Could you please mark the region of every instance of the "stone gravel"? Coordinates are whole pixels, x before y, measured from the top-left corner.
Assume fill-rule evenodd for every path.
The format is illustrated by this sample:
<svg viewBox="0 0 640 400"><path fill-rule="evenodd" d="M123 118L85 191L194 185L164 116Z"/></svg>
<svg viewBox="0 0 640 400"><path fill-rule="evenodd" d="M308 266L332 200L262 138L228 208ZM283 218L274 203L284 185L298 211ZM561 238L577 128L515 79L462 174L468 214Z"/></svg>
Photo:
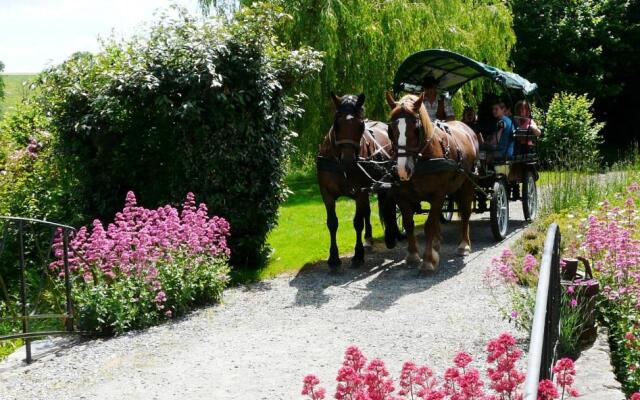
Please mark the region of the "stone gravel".
<svg viewBox="0 0 640 400"><path fill-rule="evenodd" d="M390 252L379 242L363 267L355 270L347 268L341 275L328 275L325 262L306 266L297 274L230 289L225 292L223 304L202 309L182 319L143 331L110 339L79 342L55 340L49 349L36 350L37 361L28 366L20 360L24 355L20 351L0 364L0 399L299 399L302 376L312 372L318 375L328 389L333 389L335 376L346 347L356 343L369 358L381 357L396 376L403 361L411 359L442 371L459 349L484 358L486 341L504 331L512 332L525 345L524 337L500 317L489 292L481 281L490 260L519 236L524 225L520 202L511 204L511 235L497 246L493 241L487 215L475 216L471 226L473 253L464 259L454 257L460 227L457 222L444 226L440 268L435 274L419 278L417 270L404 264L406 242ZM347 256L342 265L349 265Z"/></svg>

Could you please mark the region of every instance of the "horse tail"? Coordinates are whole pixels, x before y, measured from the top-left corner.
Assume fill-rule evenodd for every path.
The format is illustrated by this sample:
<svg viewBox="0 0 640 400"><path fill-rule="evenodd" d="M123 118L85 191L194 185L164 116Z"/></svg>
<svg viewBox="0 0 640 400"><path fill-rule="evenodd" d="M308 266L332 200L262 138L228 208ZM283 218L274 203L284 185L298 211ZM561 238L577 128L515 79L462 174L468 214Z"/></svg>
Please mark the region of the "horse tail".
<svg viewBox="0 0 640 400"><path fill-rule="evenodd" d="M400 234L396 218L396 202L392 195L387 191L380 191L377 193L378 201L378 210L380 222L384 229L384 237L387 248L391 249L395 247Z"/></svg>

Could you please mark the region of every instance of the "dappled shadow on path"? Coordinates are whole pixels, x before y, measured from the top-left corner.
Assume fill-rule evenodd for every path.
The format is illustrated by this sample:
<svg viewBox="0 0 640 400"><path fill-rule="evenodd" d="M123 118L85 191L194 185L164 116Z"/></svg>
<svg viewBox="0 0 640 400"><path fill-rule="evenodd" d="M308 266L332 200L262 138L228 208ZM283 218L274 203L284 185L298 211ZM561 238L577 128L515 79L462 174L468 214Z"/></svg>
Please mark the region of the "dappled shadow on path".
<svg viewBox="0 0 640 400"><path fill-rule="evenodd" d="M325 261L305 265L288 284L298 289L292 307L321 307L329 302L336 293L334 289L339 287L364 293L364 295L352 309L379 311L385 311L395 304L399 299L407 295L423 292L461 273L463 269L483 252L488 249L501 244L494 241L487 218L471 220L471 231L473 246L473 253L466 258L456 257L455 252L459 237L459 221L442 226L443 244L439 269L434 273L420 276L416 267L410 267L404 260L406 253L406 242L400 242L395 249L388 250L381 244L377 242L373 252L366 254L365 264L357 269L350 268L350 257L342 257L343 272L334 275L329 274L327 265ZM510 233L514 234L524 226L524 221L510 221ZM422 250L424 239L421 229L415 229L419 232L418 240Z"/></svg>

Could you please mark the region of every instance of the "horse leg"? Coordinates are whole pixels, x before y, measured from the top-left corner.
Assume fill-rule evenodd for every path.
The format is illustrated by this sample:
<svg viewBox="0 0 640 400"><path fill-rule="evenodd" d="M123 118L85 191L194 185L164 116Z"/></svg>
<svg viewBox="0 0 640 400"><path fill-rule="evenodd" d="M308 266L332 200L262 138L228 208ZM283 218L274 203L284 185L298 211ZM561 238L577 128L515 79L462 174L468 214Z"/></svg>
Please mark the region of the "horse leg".
<svg viewBox="0 0 640 400"><path fill-rule="evenodd" d="M421 272L432 272L436 270L439 262L439 252L441 239L440 226L440 217L444 201L444 196L441 197L430 202L430 208L427 220L424 227L426 241L425 250L422 263L420 268Z"/></svg>
<svg viewBox="0 0 640 400"><path fill-rule="evenodd" d="M356 198L356 212L353 221L353 225L356 232L356 241L354 255L351 260L351 266L356 268L364 263L364 247L362 241L362 234L365 224L365 210L368 206L369 199L367 193L361 193Z"/></svg>
<svg viewBox="0 0 640 400"><path fill-rule="evenodd" d="M371 221L371 210L368 193L364 193L364 197L367 200L363 202L364 230L365 230L364 237L364 246L365 250L372 250L373 248L372 228Z"/></svg>
<svg viewBox="0 0 640 400"><path fill-rule="evenodd" d="M414 229L414 207L412 203L403 202L398 204L401 211L403 224L407 236L408 252L405 259L408 265L416 265L421 261L419 254Z"/></svg>
<svg viewBox="0 0 640 400"><path fill-rule="evenodd" d="M330 255L328 261L330 271L334 272L338 270L341 262L336 240L336 235L338 227L338 220L335 209L335 204L336 200L333 196L323 193L323 200L325 205L327 216L326 222L330 235L331 244L330 245Z"/></svg>
<svg viewBox="0 0 640 400"><path fill-rule="evenodd" d="M457 255L462 256L469 255L471 251L470 240L470 219L472 211L472 205L475 191L473 185L467 181L462 186L459 190L457 196L457 204L458 204L461 221L461 240L457 249Z"/></svg>

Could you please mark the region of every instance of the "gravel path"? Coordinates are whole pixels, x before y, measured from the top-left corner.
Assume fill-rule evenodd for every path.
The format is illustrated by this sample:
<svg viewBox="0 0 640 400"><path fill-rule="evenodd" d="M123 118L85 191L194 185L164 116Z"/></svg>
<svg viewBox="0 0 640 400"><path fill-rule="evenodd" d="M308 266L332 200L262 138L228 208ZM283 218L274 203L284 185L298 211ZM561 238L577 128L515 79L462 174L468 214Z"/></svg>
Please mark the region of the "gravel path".
<svg viewBox="0 0 640 400"><path fill-rule="evenodd" d="M369 358L379 357L386 361L390 371L397 375L402 362L409 359L428 364L442 371L457 350L462 349L483 357L485 341L504 331L513 331L509 324L501 319L489 293L482 285L482 276L491 259L519 236L523 223L520 203L511 203L511 236L496 247L492 238L488 221L474 216L472 228L473 253L463 260L454 257L459 228L457 222L444 227L440 267L436 274L417 279L417 270L404 264L405 242L392 251L378 247L368 256L366 265L356 270L348 269L340 276L327 275L325 262L306 266L295 276L285 276L246 287L233 288L225 292L223 305L202 309L181 320L141 332L106 340L95 340L49 351L29 367L21 363L22 352L0 364L0 399L300 399L301 378L308 373L316 373L330 390L334 387L334 379L345 348L356 343Z"/></svg>

